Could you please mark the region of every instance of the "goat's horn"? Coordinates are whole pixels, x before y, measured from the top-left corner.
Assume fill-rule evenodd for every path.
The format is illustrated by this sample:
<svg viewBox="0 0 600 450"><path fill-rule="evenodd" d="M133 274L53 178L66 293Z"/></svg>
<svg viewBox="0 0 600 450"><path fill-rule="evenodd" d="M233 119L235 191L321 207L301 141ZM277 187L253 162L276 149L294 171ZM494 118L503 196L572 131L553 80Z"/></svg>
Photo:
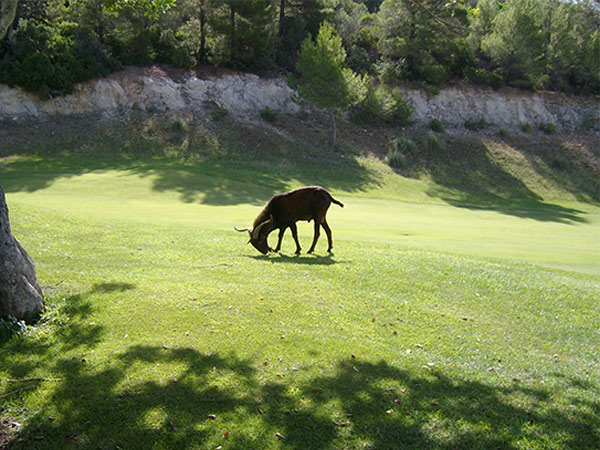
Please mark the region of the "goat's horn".
<svg viewBox="0 0 600 450"><path fill-rule="evenodd" d="M271 218L267 220L258 225L251 234L251 238L253 239L257 239L260 234L260 230L268 223L271 222L272 218Z"/></svg>

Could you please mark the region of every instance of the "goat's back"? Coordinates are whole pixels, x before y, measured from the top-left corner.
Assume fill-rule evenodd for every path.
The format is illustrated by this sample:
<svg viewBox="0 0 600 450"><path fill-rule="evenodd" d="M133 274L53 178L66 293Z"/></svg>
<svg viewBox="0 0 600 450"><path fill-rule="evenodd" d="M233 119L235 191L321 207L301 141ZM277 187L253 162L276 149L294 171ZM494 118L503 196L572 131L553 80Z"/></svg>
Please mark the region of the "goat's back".
<svg viewBox="0 0 600 450"><path fill-rule="evenodd" d="M323 188L318 186L307 186L284 193L275 195L270 201L267 207L272 215L278 222L285 223L294 222L298 220L310 220L315 218L319 218L324 216L331 202L331 197L327 191Z"/></svg>

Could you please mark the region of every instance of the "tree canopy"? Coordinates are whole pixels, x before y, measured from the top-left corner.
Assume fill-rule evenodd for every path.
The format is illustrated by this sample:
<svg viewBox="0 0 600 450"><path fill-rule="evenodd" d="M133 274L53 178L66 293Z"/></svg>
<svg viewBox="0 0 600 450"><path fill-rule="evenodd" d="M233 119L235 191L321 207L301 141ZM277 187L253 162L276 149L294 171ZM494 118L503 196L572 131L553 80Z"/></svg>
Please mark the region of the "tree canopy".
<svg viewBox="0 0 600 450"><path fill-rule="evenodd" d="M344 65L356 72L392 86L395 82L409 82L435 91L449 82L464 80L493 87L510 86L526 89L553 89L573 93L600 93L600 8L595 0L426 0L63 0L18 0L6 0L0 0L0 82L23 87L42 96L68 93L75 82L114 71L125 64L142 65L165 63L190 69L201 62L243 70L297 72L302 43L309 35L316 36L323 22L327 21L340 39L345 58Z"/></svg>

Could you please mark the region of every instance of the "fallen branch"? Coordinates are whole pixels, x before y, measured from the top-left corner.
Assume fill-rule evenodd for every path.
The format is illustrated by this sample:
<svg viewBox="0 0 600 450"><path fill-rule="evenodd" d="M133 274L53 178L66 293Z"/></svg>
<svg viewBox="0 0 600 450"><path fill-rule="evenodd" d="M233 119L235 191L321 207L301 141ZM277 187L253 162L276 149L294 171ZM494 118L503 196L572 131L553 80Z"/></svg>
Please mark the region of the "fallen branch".
<svg viewBox="0 0 600 450"><path fill-rule="evenodd" d="M13 379L5 380L9 383L22 383L34 381L43 381L54 382L58 382L62 381L62 379L54 378L38 377L34 377L36 378L31 378L16 380L11 380Z"/></svg>
<svg viewBox="0 0 600 450"><path fill-rule="evenodd" d="M3 398L7 397L13 394L14 394L30 389L34 388L36 386L31 385L20 389L6 393L7 394L0 395L0 399Z"/></svg>

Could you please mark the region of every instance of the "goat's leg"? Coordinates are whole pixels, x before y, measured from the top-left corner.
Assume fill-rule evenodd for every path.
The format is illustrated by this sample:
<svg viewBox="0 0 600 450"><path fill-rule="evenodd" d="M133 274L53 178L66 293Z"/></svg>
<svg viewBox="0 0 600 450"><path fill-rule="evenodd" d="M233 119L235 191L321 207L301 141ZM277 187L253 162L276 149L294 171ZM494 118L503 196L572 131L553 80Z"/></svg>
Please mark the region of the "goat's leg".
<svg viewBox="0 0 600 450"><path fill-rule="evenodd" d="M325 219L321 225L325 231L327 236L328 242L328 250L326 250L330 253L331 252L333 247L332 238L332 234L330 229Z"/></svg>
<svg viewBox="0 0 600 450"><path fill-rule="evenodd" d="M282 227L279 232L277 245L275 249L272 251L276 252L279 252L280 250L283 236L287 227Z"/></svg>
<svg viewBox="0 0 600 450"><path fill-rule="evenodd" d="M296 244L296 249L295 254L300 254L301 250L301 249L298 238L297 229L295 222L294 224L290 226L291 231L295 242Z"/></svg>
<svg viewBox="0 0 600 450"><path fill-rule="evenodd" d="M314 222L314 237L313 242L308 252L309 254L313 252L314 250L320 234L320 225L319 221L315 219Z"/></svg>

